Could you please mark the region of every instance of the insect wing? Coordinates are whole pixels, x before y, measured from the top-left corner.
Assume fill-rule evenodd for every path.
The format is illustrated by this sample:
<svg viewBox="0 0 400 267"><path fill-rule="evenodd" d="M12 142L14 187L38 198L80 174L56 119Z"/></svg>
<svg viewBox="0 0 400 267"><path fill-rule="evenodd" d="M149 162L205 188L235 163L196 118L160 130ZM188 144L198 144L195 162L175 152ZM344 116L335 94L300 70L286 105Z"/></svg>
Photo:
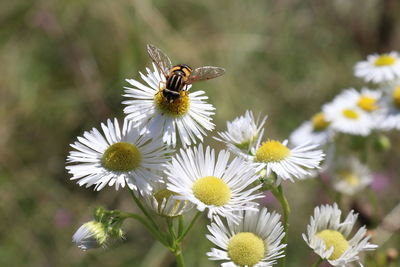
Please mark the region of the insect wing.
<svg viewBox="0 0 400 267"><path fill-rule="evenodd" d="M165 54L159 49L153 45L149 44L147 46L147 51L149 55L153 61L159 69L164 75L166 77L169 71L172 67L172 65L171 61L167 55Z"/></svg>
<svg viewBox="0 0 400 267"><path fill-rule="evenodd" d="M203 66L205 67L200 67L195 69L191 74L188 80L187 84L191 84L198 81L206 80L215 78L224 74L225 73L225 69L217 67L209 66Z"/></svg>

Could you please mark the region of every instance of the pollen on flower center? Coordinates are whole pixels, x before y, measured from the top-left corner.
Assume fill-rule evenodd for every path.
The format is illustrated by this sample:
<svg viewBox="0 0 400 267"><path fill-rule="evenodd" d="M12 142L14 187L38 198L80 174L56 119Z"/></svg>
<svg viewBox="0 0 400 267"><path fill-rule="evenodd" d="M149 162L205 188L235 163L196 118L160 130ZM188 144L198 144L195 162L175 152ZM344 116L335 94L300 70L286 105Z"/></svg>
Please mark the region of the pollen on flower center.
<svg viewBox="0 0 400 267"><path fill-rule="evenodd" d="M190 100L187 91L182 90L181 92L180 90L180 97L170 102L163 94L161 90L159 92L155 94L154 100L157 108L162 112L172 116L181 116L185 115L188 111L190 106Z"/></svg>
<svg viewBox="0 0 400 267"><path fill-rule="evenodd" d="M235 235L229 240L228 247L228 255L236 265L243 266L254 266L263 259L265 254L268 249L262 239L253 233L249 232L242 232Z"/></svg>
<svg viewBox="0 0 400 267"><path fill-rule="evenodd" d="M125 142L120 142L112 145L105 151L103 155L101 160L103 167L109 170L114 171L118 171L125 172L133 170L140 166L141 160L142 159L141 154L137 147L135 145Z"/></svg>
<svg viewBox="0 0 400 267"><path fill-rule="evenodd" d="M314 131L320 131L324 130L329 126L330 122L326 120L324 113L320 112L313 116L312 119L311 119Z"/></svg>
<svg viewBox="0 0 400 267"><path fill-rule="evenodd" d="M221 179L213 176L207 176L197 180L193 185L192 188L195 197L207 205L222 206L228 203L231 197L231 191L227 184Z"/></svg>
<svg viewBox="0 0 400 267"><path fill-rule="evenodd" d="M342 112L342 113L346 118L354 120L358 119L359 115L355 110L349 109L344 109Z"/></svg>
<svg viewBox="0 0 400 267"><path fill-rule="evenodd" d="M400 109L400 86L399 86L395 88L392 95L394 105L398 108Z"/></svg>
<svg viewBox="0 0 400 267"><path fill-rule="evenodd" d="M363 96L360 97L357 103L358 106L363 109L369 112L373 111L377 109L378 109L378 105L376 103L376 99L374 98L363 95Z"/></svg>
<svg viewBox="0 0 400 267"><path fill-rule="evenodd" d="M331 260L335 260L341 257L342 255L350 246L348 242L343 235L339 232L335 230L326 229L319 232L316 235L324 241L327 250L328 250L332 247L334 247L334 249L331 255L328 259Z"/></svg>
<svg viewBox="0 0 400 267"><path fill-rule="evenodd" d="M396 58L387 54L385 54L380 56L374 61L375 66L389 66L395 64L396 60Z"/></svg>
<svg viewBox="0 0 400 267"><path fill-rule="evenodd" d="M269 140L265 142L264 142L256 152L255 159L256 161L261 162L278 162L285 159L290 153L290 149L278 141L273 140Z"/></svg>

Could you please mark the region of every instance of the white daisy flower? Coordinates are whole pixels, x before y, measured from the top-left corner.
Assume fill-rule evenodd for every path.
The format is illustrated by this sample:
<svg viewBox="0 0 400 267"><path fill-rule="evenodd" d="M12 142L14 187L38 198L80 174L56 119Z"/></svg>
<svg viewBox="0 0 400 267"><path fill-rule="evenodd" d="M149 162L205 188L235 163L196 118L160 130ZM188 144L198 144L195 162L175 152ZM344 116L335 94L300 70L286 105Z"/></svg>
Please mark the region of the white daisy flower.
<svg viewBox="0 0 400 267"><path fill-rule="evenodd" d="M107 120L107 125L101 124L103 135L94 127L90 132L85 132L82 137L77 137L78 141L71 145L75 150L71 151L67 159L67 164L66 168L72 176L71 180L78 180L78 184L81 186L86 184L86 188L95 185L95 190L100 190L107 185L111 186L115 186L116 190L127 185L130 189L141 190L150 190L149 181L157 181L161 178L152 171L162 171L169 158L166 153L172 153L163 143L160 139L152 139L147 135L140 135L139 130L131 125L133 124L125 120L121 132L117 119L114 119L114 124L111 120Z"/></svg>
<svg viewBox="0 0 400 267"><path fill-rule="evenodd" d="M146 204L156 213L161 216L169 217L173 217L181 215L189 211L194 206L190 201L186 200L177 199L178 194L174 192L167 189L166 183L156 182L158 183L152 183L152 190L143 192L141 195L145 200Z"/></svg>
<svg viewBox="0 0 400 267"><path fill-rule="evenodd" d="M241 151L247 154L254 145L258 139L263 136L264 129L263 129L267 116L261 119L259 116L256 120L251 111L247 111L244 115L236 118L231 122L227 121L227 131L223 132L218 132L219 137L213 137L217 140L226 143L228 149L236 154Z"/></svg>
<svg viewBox="0 0 400 267"><path fill-rule="evenodd" d="M367 166L363 164L355 157L349 158L344 158L340 160L333 166L331 171L332 175L332 181L334 189L339 192L349 195L353 195L359 192L365 188L372 183L373 179L373 175Z"/></svg>
<svg viewBox="0 0 400 267"><path fill-rule="evenodd" d="M102 223L95 221L89 221L81 226L73 235L72 240L80 249L85 250L96 248L98 248L105 245L108 238L105 227Z"/></svg>
<svg viewBox="0 0 400 267"><path fill-rule="evenodd" d="M378 55L378 54L369 55L366 61L359 62L355 65L354 72L355 77L363 78L367 82L380 83L385 82L389 82L396 79L400 79L400 60L398 52L389 52L391 53Z"/></svg>
<svg viewBox="0 0 400 267"><path fill-rule="evenodd" d="M353 88L350 88L345 90L339 95L344 96L342 97L349 99L349 102L354 102L354 105L358 107L364 111L370 113L376 112L380 107L378 104L382 96L382 91L374 90L372 90L368 88L363 88L362 87L361 92L359 92Z"/></svg>
<svg viewBox="0 0 400 267"><path fill-rule="evenodd" d="M323 259L327 260L332 266L349 266L349 263L359 261L359 252L366 250L374 250L377 246L369 243L370 236L365 235L367 231L364 225L357 231L351 239L350 234L355 224L358 215L352 210L343 222L340 222L341 216L341 211L335 202L333 206L327 205L314 208L314 215L311 219L309 224L307 227L307 234L302 234L303 238L310 248Z"/></svg>
<svg viewBox="0 0 400 267"><path fill-rule="evenodd" d="M179 154L172 158L172 163L168 165L165 172L168 176L168 189L178 194L177 198L190 201L196 205L198 210L201 211L208 209L208 217L211 218L216 215L228 218L233 221L238 222L240 219L235 211L242 210L255 209L256 204L255 200L262 197L261 193L255 193L262 185L252 185L258 178L256 174L257 169L241 158L236 158L228 164L230 154L223 149L215 158L215 151L208 146L204 152L201 144L197 147L193 148L189 148L185 150L181 149Z"/></svg>
<svg viewBox="0 0 400 267"><path fill-rule="evenodd" d="M387 95L383 98L382 105L383 106L381 115L382 120L380 125L380 129L385 130L400 130L400 83L396 86L394 86L389 90Z"/></svg>
<svg viewBox="0 0 400 267"><path fill-rule="evenodd" d="M267 177L273 174L277 174L277 183L280 184L281 180L289 180L294 182L294 178L303 179L310 175L312 169L318 169L320 163L324 158L324 154L321 149L316 149L320 146L308 143L304 143L293 148L288 148L288 141L286 140L282 143L276 140L268 140L260 144L260 139L252 149L250 155L242 154L240 155L250 161L254 162L256 167L264 170Z"/></svg>
<svg viewBox="0 0 400 267"><path fill-rule="evenodd" d="M310 121L307 121L301 124L290 136L290 142L295 145L299 145L308 142L319 145L324 145L332 140L334 133L330 127L329 128L330 122L326 118L323 112L321 112L316 114L312 117Z"/></svg>
<svg viewBox="0 0 400 267"><path fill-rule="evenodd" d="M376 126L374 121L370 114L362 109L355 105L354 100L346 94L340 94L330 103L323 105L323 111L326 116L327 120L331 121L331 127L336 131L353 135L358 135L365 136L369 135L372 129Z"/></svg>
<svg viewBox="0 0 400 267"><path fill-rule="evenodd" d="M242 219L239 224L235 224L228 219L226 226L218 216L213 223L207 227L211 234L206 237L219 248L213 248L207 254L210 260L216 260L225 261L220 266L227 267L239 267L243 266L264 267L273 266L277 259L284 257L284 249L287 244L281 244L283 238L285 234L280 220L280 216L274 212L269 213L266 208L256 211L246 211Z"/></svg>
<svg viewBox="0 0 400 267"><path fill-rule="evenodd" d="M176 146L178 133L183 146L190 145L197 142L197 139L203 141L203 135L206 135L205 130L210 131L214 129L211 117L214 113L215 108L212 105L205 102L208 97L204 95L204 91L189 92L191 85L187 86L185 90L181 91L181 97L171 102L164 97L161 90L166 81L164 75L158 71L153 63L154 72L146 67L147 75L140 73L141 78L145 81L146 85L132 79L125 80L134 87L125 87L125 93L123 97L132 98L123 102L126 106L123 113L127 114L126 118L134 122L135 126L143 128L141 133L148 132L157 134L162 133L162 140L169 145Z"/></svg>

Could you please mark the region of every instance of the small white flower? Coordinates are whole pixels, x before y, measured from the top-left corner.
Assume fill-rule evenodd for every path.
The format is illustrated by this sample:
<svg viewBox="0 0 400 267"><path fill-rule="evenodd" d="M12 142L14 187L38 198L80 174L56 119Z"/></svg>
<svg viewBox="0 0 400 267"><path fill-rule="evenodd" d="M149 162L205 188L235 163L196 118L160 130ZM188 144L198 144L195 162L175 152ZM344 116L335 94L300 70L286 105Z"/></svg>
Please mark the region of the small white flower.
<svg viewBox="0 0 400 267"><path fill-rule="evenodd" d="M370 236L366 236L366 230L365 226L361 227L350 239L350 234L356 222L357 216L352 209L351 211L343 222L340 222L341 212L336 203L334 203L333 206L327 205L314 208L314 216L312 216L309 224L307 227L307 235L303 233L303 238L310 248L323 259L326 259L332 266L349 266L348 264L352 262L359 261L359 252L366 250L374 250L377 246L369 243Z"/></svg>
<svg viewBox="0 0 400 267"><path fill-rule="evenodd" d="M125 87L125 92L124 97L131 98L122 102L127 105L123 111L127 114L126 118L134 122L135 126L143 128L142 133L148 132L156 134L162 133L162 140L169 145L176 146L178 133L183 146L194 144L199 140L203 141L203 135L206 135L205 130L210 131L214 129L211 117L214 113L215 108L210 104L203 101L209 98L204 95L204 91L188 92L191 86L187 86L185 90L181 91L181 98L170 102L165 98L160 90L165 83L165 77L157 69L153 63L154 72L146 67L147 75L140 73L141 78L148 84L146 85L132 79L125 80L134 87Z"/></svg>
<svg viewBox="0 0 400 267"><path fill-rule="evenodd" d="M382 105L383 106L381 116L381 120L380 129L385 130L400 130L400 83L396 84L398 85L393 86L388 90L387 95L383 98Z"/></svg>
<svg viewBox="0 0 400 267"><path fill-rule="evenodd" d="M256 174L257 169L241 158L235 158L228 164L230 153L224 150L220 151L216 159L215 152L208 147L204 152L202 145L194 148L189 148L185 150L181 149L180 153L172 158L172 163L168 165L165 172L168 176L168 189L178 194L177 199L188 200L196 205L197 209L201 212L208 208L208 217L211 218L216 215L222 216L236 222L240 219L235 211L242 210L255 209L256 204L255 200L262 197L261 193L256 193L261 185L252 185L258 178Z"/></svg>
<svg viewBox="0 0 400 267"><path fill-rule="evenodd" d="M343 158L336 163L333 167L331 171L333 180L332 181L334 189L341 193L349 195L353 195L359 192L365 188L372 183L373 177L372 173L367 166L363 164L355 157L349 158Z"/></svg>
<svg viewBox="0 0 400 267"><path fill-rule="evenodd" d="M85 250L96 248L104 246L107 240L108 236L106 232L105 226L101 223L96 221L91 221L82 225L74 234L72 240L80 249Z"/></svg>
<svg viewBox="0 0 400 267"><path fill-rule="evenodd" d="M379 101L381 100L382 95L382 91L374 90L372 90L368 88L362 88L360 92L354 89L354 88L350 88L345 90L339 95L341 96L349 101L354 103L354 106L356 106L364 111L368 113L372 113L378 111L380 107L379 105Z"/></svg>
<svg viewBox="0 0 400 267"><path fill-rule="evenodd" d="M167 189L166 183L157 182L157 183L151 183L152 189L151 191L144 191L141 196L145 199L146 204L155 212L160 216L173 217L181 215L189 211L193 207L192 203L186 200L182 200L177 198L177 194Z"/></svg>
<svg viewBox="0 0 400 267"><path fill-rule="evenodd" d="M319 164L324 158L324 154L321 149L316 149L320 146L308 143L304 143L293 148L288 148L288 141L286 140L282 143L276 140L268 140L260 144L260 141L252 148L251 155L242 154L243 157L250 161L254 162L257 168L265 169L267 177L272 174L276 174L278 179L277 181L278 185L282 179L294 182L294 178L303 179L311 174L310 170L319 168Z"/></svg>
<svg viewBox="0 0 400 267"><path fill-rule="evenodd" d="M362 109L356 105L355 100L346 93L338 95L331 103L323 105L323 111L326 116L327 120L331 121L331 127L336 131L353 135L358 135L365 136L369 135L371 131L376 125L374 120L370 114Z"/></svg>
<svg viewBox="0 0 400 267"><path fill-rule="evenodd" d="M285 256L283 248L287 245L281 243L284 236L283 227L280 221L280 216L274 212L269 213L266 208L256 211L246 211L242 219L238 225L227 219L227 225L223 223L219 217L216 217L214 222L207 227L211 234L206 237L219 248L213 248L207 254L210 260L216 260L225 261L220 266L227 267L238 267L245 266L264 267L273 266L276 262L276 260Z"/></svg>
<svg viewBox="0 0 400 267"><path fill-rule="evenodd" d="M331 141L334 134L333 130L329 126L331 122L327 121L323 112L320 112L313 116L310 121L307 121L301 124L290 136L290 142L295 145L300 145L308 142L322 146Z"/></svg>
<svg viewBox="0 0 400 267"><path fill-rule="evenodd" d="M369 55L366 61L361 61L356 64L354 70L354 74L356 77L363 78L367 82L380 83L385 82L389 82L400 78L400 60L398 52L389 52L391 53L378 55L378 54Z"/></svg>
<svg viewBox="0 0 400 267"><path fill-rule="evenodd" d="M223 132L218 132L219 137L213 137L217 140L226 143L228 149L236 154L239 154L239 152L248 153L257 141L257 140L263 136L263 129L267 116L261 119L259 116L256 120L251 111L246 111L246 113L242 116L235 118L232 122L228 121L227 124L227 131Z"/></svg>
<svg viewBox="0 0 400 267"><path fill-rule="evenodd" d="M117 119L114 119L114 124L111 120L107 120L107 125L101 124L104 135L94 128L89 132L85 132L82 137L77 137L78 141L71 145L75 150L71 151L67 159L67 164L66 168L72 176L71 180L78 180L78 184L81 186L86 184L86 188L95 185L95 190L100 190L107 185L111 186L115 186L116 190L127 185L129 188L137 190L150 190L149 181L157 181L161 178L152 171L162 171L169 158L166 154L173 152L167 149L161 140L156 138L152 140L150 136L140 134L138 129L132 126L132 123L125 121L121 132Z"/></svg>

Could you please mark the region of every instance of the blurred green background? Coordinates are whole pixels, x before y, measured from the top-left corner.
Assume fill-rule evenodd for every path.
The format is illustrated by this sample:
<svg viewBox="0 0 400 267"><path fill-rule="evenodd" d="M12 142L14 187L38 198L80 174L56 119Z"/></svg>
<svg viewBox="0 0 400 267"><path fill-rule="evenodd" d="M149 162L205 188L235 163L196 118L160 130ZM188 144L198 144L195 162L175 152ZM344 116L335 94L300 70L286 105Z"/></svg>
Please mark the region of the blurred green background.
<svg viewBox="0 0 400 267"><path fill-rule="evenodd" d="M151 63L144 46L151 42L169 55L174 63L185 63L192 66L213 65L226 68L226 74L220 78L195 85L193 89L205 90L216 110L215 121L217 130L225 129L225 123L249 109L255 112L269 115L266 132L269 137L283 139L302 122L318 111L321 106L344 88L353 87L359 88L363 83L352 76L353 65L370 53L389 51L400 48L400 2L396 0L219 0L155 1L137 0L97 1L81 0L27 1L0 1L0 266L173 266L173 260L153 243L151 236L139 224L131 223L125 224L126 240L106 248L83 253L71 243L71 236L80 225L91 219L92 208L99 205L133 211L134 207L126 191L108 188L98 192L80 187L70 180L64 168L70 144L79 135L111 117L123 118L122 93L126 78L140 79L138 73ZM291 226L288 251L288 266L307 266L316 259L301 238L314 206L320 202L315 181L306 181L286 185L292 205ZM214 262L209 262L205 254L212 245L204 238L205 224L200 222L185 244L187 266L219 266ZM384 212L388 212L398 200L398 191L391 187L380 200ZM396 146L384 165L395 175L396 169L389 169L399 161L400 147ZM208 138L207 143L223 148ZM272 203L268 207L279 210L279 206Z"/></svg>

